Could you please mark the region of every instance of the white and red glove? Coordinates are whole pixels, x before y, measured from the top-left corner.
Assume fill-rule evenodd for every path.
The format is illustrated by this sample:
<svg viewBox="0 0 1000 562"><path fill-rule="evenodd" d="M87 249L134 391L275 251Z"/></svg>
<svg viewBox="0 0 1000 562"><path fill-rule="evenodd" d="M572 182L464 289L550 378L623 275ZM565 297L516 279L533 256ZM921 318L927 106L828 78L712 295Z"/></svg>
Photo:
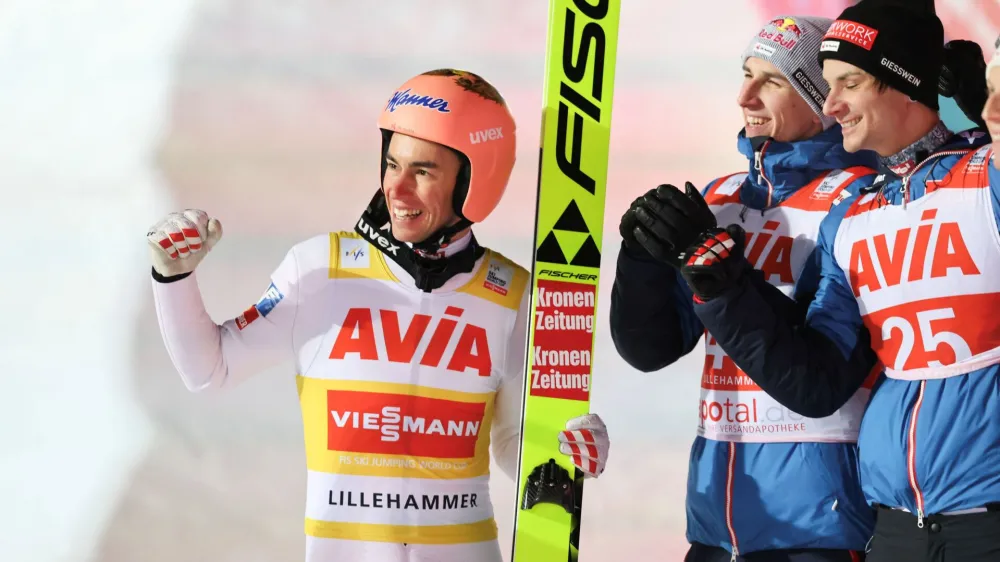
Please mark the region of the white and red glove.
<svg viewBox="0 0 1000 562"><path fill-rule="evenodd" d="M174 212L169 214L150 228L147 234L147 240L150 246L152 264L157 273L164 277L169 277L192 272L222 236L221 223L215 218L210 219L203 210L189 209L182 212Z"/></svg>
<svg viewBox="0 0 1000 562"><path fill-rule="evenodd" d="M585 478L596 478L603 472L608 458L610 443L605 422L596 414L587 414L570 420L566 423L566 430L561 432L558 437L560 444L560 452L571 457L573 464L585 473Z"/></svg>

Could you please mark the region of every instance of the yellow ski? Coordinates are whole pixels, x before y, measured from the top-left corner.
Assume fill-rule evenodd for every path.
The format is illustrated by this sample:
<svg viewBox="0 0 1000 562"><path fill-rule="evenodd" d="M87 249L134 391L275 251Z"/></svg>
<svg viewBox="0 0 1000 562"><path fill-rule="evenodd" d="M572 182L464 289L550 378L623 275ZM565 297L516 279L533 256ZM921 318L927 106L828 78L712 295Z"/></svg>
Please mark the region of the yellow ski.
<svg viewBox="0 0 1000 562"><path fill-rule="evenodd" d="M532 270L532 312L530 320L518 479L518 492L512 562L547 562L576 561L578 556L583 476L559 450L556 437L569 419L589 412L597 291L600 265L619 16L621 0L550 0L535 233L535 254Z"/></svg>

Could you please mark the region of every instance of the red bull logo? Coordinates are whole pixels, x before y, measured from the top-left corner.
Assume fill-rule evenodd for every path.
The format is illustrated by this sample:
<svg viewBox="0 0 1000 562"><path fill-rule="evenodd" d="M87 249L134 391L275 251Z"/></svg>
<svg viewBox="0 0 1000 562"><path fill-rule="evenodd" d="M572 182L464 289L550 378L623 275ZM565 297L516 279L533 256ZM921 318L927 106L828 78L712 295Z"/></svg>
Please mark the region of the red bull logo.
<svg viewBox="0 0 1000 562"><path fill-rule="evenodd" d="M768 26L760 32L759 37L765 39L772 41L787 49L791 49L796 45L798 40L804 31L796 22L793 18L778 18L769 22ZM776 29L773 32L766 29L772 26Z"/></svg>
<svg viewBox="0 0 1000 562"><path fill-rule="evenodd" d="M781 31L793 34L797 37L800 37L803 31L797 24L795 20L791 18L781 18L770 21L770 24L775 26L780 31Z"/></svg>

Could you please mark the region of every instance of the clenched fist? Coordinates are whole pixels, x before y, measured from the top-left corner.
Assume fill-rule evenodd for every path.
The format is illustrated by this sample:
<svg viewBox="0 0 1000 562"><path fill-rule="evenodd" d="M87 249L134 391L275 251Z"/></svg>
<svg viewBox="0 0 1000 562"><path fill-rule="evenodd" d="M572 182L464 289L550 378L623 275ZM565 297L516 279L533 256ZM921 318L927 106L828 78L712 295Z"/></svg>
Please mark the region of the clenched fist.
<svg viewBox="0 0 1000 562"><path fill-rule="evenodd" d="M217 219L211 218L203 211L195 209L189 209L182 212L171 213L151 227L147 235L154 270L163 277L176 276L192 272L211 249L222 238L222 225Z"/></svg>

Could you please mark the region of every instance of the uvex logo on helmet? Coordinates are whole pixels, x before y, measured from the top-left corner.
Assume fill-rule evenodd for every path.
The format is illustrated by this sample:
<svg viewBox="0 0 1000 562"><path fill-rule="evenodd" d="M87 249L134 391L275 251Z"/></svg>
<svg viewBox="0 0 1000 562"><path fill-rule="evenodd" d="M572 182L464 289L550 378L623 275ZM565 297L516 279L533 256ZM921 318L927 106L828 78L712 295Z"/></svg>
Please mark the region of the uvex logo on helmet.
<svg viewBox="0 0 1000 562"><path fill-rule="evenodd" d="M488 82L474 73L455 69L436 69L415 76L399 87L379 117L378 125L383 137L383 157L392 134L396 132L442 145L455 151L467 160L456 184L452 207L462 220L456 225L463 229L469 224L480 222L494 210L505 190L515 160L516 148L516 128L513 117L499 92Z"/></svg>

